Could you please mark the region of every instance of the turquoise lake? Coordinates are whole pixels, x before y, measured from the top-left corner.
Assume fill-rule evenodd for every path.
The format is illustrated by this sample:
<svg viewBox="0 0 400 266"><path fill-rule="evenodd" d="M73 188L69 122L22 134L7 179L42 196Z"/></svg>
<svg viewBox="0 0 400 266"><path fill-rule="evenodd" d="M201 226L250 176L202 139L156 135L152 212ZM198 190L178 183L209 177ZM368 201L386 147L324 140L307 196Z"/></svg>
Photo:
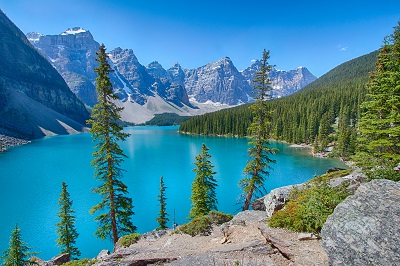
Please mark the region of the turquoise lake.
<svg viewBox="0 0 400 266"><path fill-rule="evenodd" d="M59 253L59 249L55 246L58 203L62 180L67 183L75 211L76 225L79 234L77 245L84 257L94 257L103 249L112 249L111 240L102 241L93 236L97 225L88 210L99 201L99 197L90 191L99 184L93 177L93 169L90 164L93 144L89 133L83 134L50 137L34 141L27 145L10 149L4 153L0 153L0 253L8 247L10 233L17 223L20 227L23 240L35 251L41 252L38 257L47 260ZM174 217L178 224L186 223L190 208L191 183L194 177L193 167L196 155L200 153L202 142L208 147L218 184L217 193L219 210L228 213L237 213L241 207L236 203L241 192L237 184L243 176L242 172L247 161L247 138L206 137L182 135L177 132L178 127L129 127L124 130L132 135L121 145L128 157L122 166L126 171L122 180L127 185L135 207L133 221L140 233L150 231L157 227L156 218L158 214L157 196L159 192L159 179L162 175L167 188L167 207L171 227ZM273 169L265 184L268 191L277 187L304 182L313 176L321 174L331 167L346 167L343 163L337 160L316 158L308 155L306 150L290 147L286 144L274 142L270 145L277 148L280 152L272 157L278 162L272 165Z"/></svg>

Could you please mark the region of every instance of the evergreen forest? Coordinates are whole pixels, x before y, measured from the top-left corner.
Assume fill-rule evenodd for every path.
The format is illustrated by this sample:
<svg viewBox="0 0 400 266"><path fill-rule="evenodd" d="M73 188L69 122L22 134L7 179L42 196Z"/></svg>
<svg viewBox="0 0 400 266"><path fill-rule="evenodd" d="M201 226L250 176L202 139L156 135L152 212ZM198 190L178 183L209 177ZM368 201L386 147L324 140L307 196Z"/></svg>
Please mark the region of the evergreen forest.
<svg viewBox="0 0 400 266"><path fill-rule="evenodd" d="M337 155L347 157L354 153L356 132L355 126L360 116L360 104L364 101L367 92L365 86L368 81L370 73L375 67L378 51L371 53L346 62L333 69L296 93L286 97L269 101L267 107L272 113L272 121L269 127L270 134L274 139L291 143L301 143L312 144L316 152L325 150L329 145L335 145ZM252 122L251 105L248 104L195 117L181 124L179 132L206 135L226 135L242 137L248 135L247 129Z"/></svg>

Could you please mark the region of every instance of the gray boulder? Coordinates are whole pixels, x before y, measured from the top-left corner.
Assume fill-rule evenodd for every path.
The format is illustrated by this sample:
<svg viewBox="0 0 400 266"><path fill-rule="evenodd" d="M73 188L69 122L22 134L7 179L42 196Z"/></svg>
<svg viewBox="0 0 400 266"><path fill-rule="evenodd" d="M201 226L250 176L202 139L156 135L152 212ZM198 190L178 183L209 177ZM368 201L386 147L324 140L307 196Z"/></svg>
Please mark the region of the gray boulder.
<svg viewBox="0 0 400 266"><path fill-rule="evenodd" d="M254 201L252 205L253 210L265 211L268 218L272 217L273 213L283 208L287 201L288 201L288 197L290 192L293 188L299 188L303 185L299 184L301 185L291 185L278 188L271 190L270 193L263 197Z"/></svg>
<svg viewBox="0 0 400 266"><path fill-rule="evenodd" d="M70 254L68 253L64 253L54 257L50 260L48 261L44 261L36 257L34 257L32 261L38 265L47 266L52 266L61 265L65 263L70 261Z"/></svg>
<svg viewBox="0 0 400 266"><path fill-rule="evenodd" d="M333 214L329 216L321 231L322 244L329 257L329 261L330 265L399 265L400 261L400 243L399 239L400 235L400 183L387 180L374 180L370 182L360 185L355 194L349 197L337 206Z"/></svg>
<svg viewBox="0 0 400 266"><path fill-rule="evenodd" d="M99 260L100 260L108 256L109 254L110 256L110 251L108 250L101 250L99 254L97 255L96 259Z"/></svg>
<svg viewBox="0 0 400 266"><path fill-rule="evenodd" d="M261 211L255 211L248 210L240 212L233 217L231 221L230 221L225 224L232 225L243 225L250 224L266 220L267 216L266 216L265 212Z"/></svg>

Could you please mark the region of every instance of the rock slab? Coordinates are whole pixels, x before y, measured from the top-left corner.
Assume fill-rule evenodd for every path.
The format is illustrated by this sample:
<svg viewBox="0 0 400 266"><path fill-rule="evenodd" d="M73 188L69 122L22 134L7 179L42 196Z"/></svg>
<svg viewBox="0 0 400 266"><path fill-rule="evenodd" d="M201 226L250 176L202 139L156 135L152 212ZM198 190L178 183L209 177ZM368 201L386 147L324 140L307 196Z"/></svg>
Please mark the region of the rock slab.
<svg viewBox="0 0 400 266"><path fill-rule="evenodd" d="M329 216L321 231L322 245L329 257L329 265L400 265L400 189L400 183L387 180L374 180L360 186L354 195L349 197L337 206L333 214Z"/></svg>
<svg viewBox="0 0 400 266"><path fill-rule="evenodd" d="M294 188L301 188L302 184L298 185L291 185L278 188L271 190L268 194L263 197L256 200L252 203L252 208L255 210L261 211L265 211L268 218L272 217L273 213L283 208L288 200L288 195L289 197L290 191Z"/></svg>

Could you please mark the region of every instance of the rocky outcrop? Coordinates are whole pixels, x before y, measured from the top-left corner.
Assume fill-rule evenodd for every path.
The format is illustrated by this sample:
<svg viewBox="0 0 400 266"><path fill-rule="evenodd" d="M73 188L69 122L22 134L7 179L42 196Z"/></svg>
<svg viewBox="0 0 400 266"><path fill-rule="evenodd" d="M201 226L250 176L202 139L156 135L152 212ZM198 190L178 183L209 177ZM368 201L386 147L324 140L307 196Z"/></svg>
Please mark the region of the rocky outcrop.
<svg viewBox="0 0 400 266"><path fill-rule="evenodd" d="M33 257L29 260L33 263L29 264L30 265L49 266L54 266L61 265L65 263L70 261L70 256L68 253L64 253L54 257L50 260L49 261L45 261L37 257Z"/></svg>
<svg viewBox="0 0 400 266"><path fill-rule="evenodd" d="M255 210L265 211L268 218L272 217L273 213L283 208L288 200L288 198L290 191L294 188L299 188L303 185L290 185L271 190L268 194L263 197L256 200L252 203L252 208Z"/></svg>
<svg viewBox="0 0 400 266"><path fill-rule="evenodd" d="M1 60L0 67L0 127L8 131L12 132L29 139L36 138L51 134L66 134L73 132L82 131L87 119L89 118L89 114L82 102L73 94L61 76L51 65L30 43L22 32L0 11L0 56Z"/></svg>
<svg viewBox="0 0 400 266"><path fill-rule="evenodd" d="M387 180L374 180L370 182L360 185L355 194L349 197L337 206L333 214L329 216L321 231L322 240L322 245L328 254L330 265L398 265L400 261L400 244L399 240L400 232L400 183Z"/></svg>

